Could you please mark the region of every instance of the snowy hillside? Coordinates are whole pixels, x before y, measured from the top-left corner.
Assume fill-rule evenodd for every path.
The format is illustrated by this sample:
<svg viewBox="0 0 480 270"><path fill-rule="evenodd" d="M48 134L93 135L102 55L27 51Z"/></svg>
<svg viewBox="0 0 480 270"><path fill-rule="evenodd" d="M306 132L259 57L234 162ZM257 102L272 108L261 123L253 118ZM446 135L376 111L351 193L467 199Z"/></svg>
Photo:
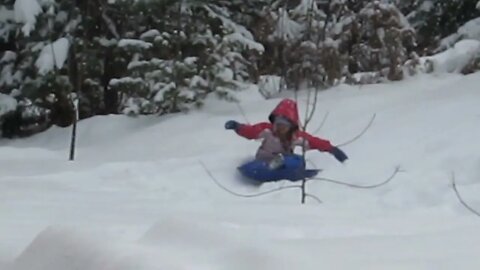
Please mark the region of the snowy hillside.
<svg viewBox="0 0 480 270"><path fill-rule="evenodd" d="M321 176L359 184L373 184L384 181L398 165L404 170L390 183L376 189L360 190L324 182L310 182L307 189L322 200L323 204L312 201L300 206L300 192L295 189L249 199L232 196L216 186L202 166L201 161L223 185L239 193L252 194L291 184L283 182L252 186L242 182L235 169L242 161L252 157L260 142L246 140L222 128L226 120L246 121L234 104L208 99L206 108L196 112L165 117L147 117L101 116L80 122L78 129L78 161L67 162L70 130L56 128L27 139L0 142L0 270L199 269L370 269L463 269L479 269L478 244L480 240L480 220L460 205L451 187L450 176L454 170L459 191L472 206L480 210L480 108L480 73L467 76L451 75L423 76L396 83L355 87L343 85L321 93L311 131L316 129L328 111L328 119L317 135L338 144L348 141L362 130L375 113L377 117L368 132L358 140L342 148L351 157L346 164L340 164L329 154L308 152L310 162L325 170ZM239 93L241 106L250 122L264 121L280 99L265 100L254 89ZM299 96L300 109L306 109L306 94Z"/></svg>

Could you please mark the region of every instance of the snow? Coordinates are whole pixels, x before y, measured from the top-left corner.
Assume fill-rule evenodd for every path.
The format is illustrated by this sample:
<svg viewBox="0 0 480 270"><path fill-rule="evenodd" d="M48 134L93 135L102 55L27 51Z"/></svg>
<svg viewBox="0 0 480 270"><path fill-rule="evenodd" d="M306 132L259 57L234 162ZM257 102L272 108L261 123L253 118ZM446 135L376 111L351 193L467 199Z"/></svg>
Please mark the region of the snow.
<svg viewBox="0 0 480 270"><path fill-rule="evenodd" d="M229 81L233 80L234 76L233 70L229 68L225 67L224 67L216 73L216 77L224 81Z"/></svg>
<svg viewBox="0 0 480 270"><path fill-rule="evenodd" d="M459 28L456 33L452 34L453 35L448 36L440 41L440 48L438 49L444 49L442 50L449 48L453 45L458 41L462 39L475 39L480 41L480 18L476 18L476 19L471 20L466 23L460 27Z"/></svg>
<svg viewBox="0 0 480 270"><path fill-rule="evenodd" d="M14 61L16 59L17 55L15 52L11 51L5 51L1 59L0 58L0 63L5 63Z"/></svg>
<svg viewBox="0 0 480 270"><path fill-rule="evenodd" d="M177 88L176 84L173 82L169 82L171 83L165 84L159 89L155 95L154 100L154 101L159 102L163 101L165 93L166 93L172 90Z"/></svg>
<svg viewBox="0 0 480 270"><path fill-rule="evenodd" d="M145 32L140 35L140 39L145 40L143 39L154 38L157 36L161 35L161 34L158 30L154 29L150 29L152 30L149 30Z"/></svg>
<svg viewBox="0 0 480 270"><path fill-rule="evenodd" d="M63 66L67 58L70 45L68 38L61 38L50 44L45 45L42 50L38 58L35 63L35 65L39 71L40 74L46 74L54 69L54 61L56 68L61 69Z"/></svg>
<svg viewBox="0 0 480 270"><path fill-rule="evenodd" d="M276 24L276 27L272 35L276 38L278 39L285 40L295 40L299 38L301 36L303 29L302 25L299 24L290 18L287 11L283 10L280 10L279 13L280 14Z"/></svg>
<svg viewBox="0 0 480 270"><path fill-rule="evenodd" d="M222 128L226 120L259 122L265 120L280 98L264 100L255 88L237 93L244 116L237 105L208 98L203 109L165 116L140 116L133 118L118 115L98 116L78 123L76 162L67 162L70 129L54 128L30 138L1 141L0 164L0 266L1 270L128 269L306 269L374 270L395 269L451 269L476 270L480 265L477 247L480 240L479 220L459 204L451 188L450 173L455 170L459 192L474 207L480 209L480 152L479 99L480 72L466 76L455 74L438 74L422 75L398 82L357 87L342 85L320 93L316 113L309 130L316 130L327 111L330 115L318 135L337 144L347 141L363 129L372 114L376 112L376 120L368 131L357 141L341 148L351 157L346 164L340 164L328 154L310 151L307 157L312 163L324 169L322 176L360 184L377 183L386 178L397 164L405 170L390 183L377 189L359 190L322 182L310 182L306 188L325 202L321 205L313 201L301 206L299 190L291 190L249 199L232 196L216 186L201 165L200 160L222 184L238 192L250 194L289 184L285 182L267 184L259 187L244 184L234 170L241 162L252 157L260 142L246 140ZM306 109L307 96L304 90L297 95L301 111ZM294 93L281 93L291 98Z"/></svg>
<svg viewBox="0 0 480 270"><path fill-rule="evenodd" d="M208 13L212 18L216 18L221 20L224 27L232 33L229 35L230 39L235 39L233 40L238 41L247 46L251 49L255 49L262 52L264 51L263 44L256 42L251 32L243 26L236 23L229 18L212 10L211 8L206 5L204 7Z"/></svg>
<svg viewBox="0 0 480 270"><path fill-rule="evenodd" d="M193 65L198 61L198 57L187 57L182 61L187 65Z"/></svg>
<svg viewBox="0 0 480 270"><path fill-rule="evenodd" d="M6 8L5 6L0 6L0 22L4 23L9 21L13 21L15 17L14 11Z"/></svg>
<svg viewBox="0 0 480 270"><path fill-rule="evenodd" d="M454 47L447 50L443 52L430 57L423 57L421 61L430 61L433 65L434 71L438 73L453 72L458 73L462 71L465 67L475 59L480 58L480 41L476 40L461 40L454 45Z"/></svg>
<svg viewBox="0 0 480 270"><path fill-rule="evenodd" d="M0 117L7 113L16 109L17 105L17 101L13 98L7 95L0 93Z"/></svg>
<svg viewBox="0 0 480 270"><path fill-rule="evenodd" d="M29 36L31 31L35 29L36 20L36 16L42 12L42 9L39 3L35 0L16 0L14 4L14 8L15 18L16 22L23 23L22 31L25 36Z"/></svg>
<svg viewBox="0 0 480 270"><path fill-rule="evenodd" d="M263 45L250 39L245 38L244 36L239 33L234 33L227 35L223 38L226 40L233 43L237 42L241 44L245 47L251 50L255 50L261 53L263 53L265 49Z"/></svg>
<svg viewBox="0 0 480 270"><path fill-rule="evenodd" d="M292 10L292 12L294 15L301 16L307 16L310 11L314 14L318 14L319 11L316 3L312 0L301 0L300 4Z"/></svg>
<svg viewBox="0 0 480 270"><path fill-rule="evenodd" d="M111 79L109 83L110 86L117 86L121 84L143 84L144 82L145 81L141 78L126 77L122 77L122 78L115 79Z"/></svg>
<svg viewBox="0 0 480 270"><path fill-rule="evenodd" d="M419 9L421 11L425 12L429 12L434 8L434 4L433 1L429 0L427 0L423 2Z"/></svg>
<svg viewBox="0 0 480 270"><path fill-rule="evenodd" d="M105 47L109 47L117 45L117 42L119 42L115 39L100 38L96 40L101 46Z"/></svg>
<svg viewBox="0 0 480 270"><path fill-rule="evenodd" d="M270 75L263 75L259 77L259 84L258 82L260 92L265 98L269 99L269 98L277 96L278 94L281 90L281 83L282 79L280 76Z"/></svg>
<svg viewBox="0 0 480 270"><path fill-rule="evenodd" d="M60 23L65 24L68 20L68 18L69 14L65 11L61 11L57 13L55 21L60 22ZM54 6L50 7L53 8L53 7Z"/></svg>
<svg viewBox="0 0 480 270"><path fill-rule="evenodd" d="M12 84L14 81L18 79L13 73L12 75L13 69L13 63L16 59L17 58L17 54L15 52L11 51L5 51L3 55L0 60L0 64L4 65L3 66L0 73L0 86Z"/></svg>
<svg viewBox="0 0 480 270"><path fill-rule="evenodd" d="M132 39L122 39L118 42L118 46L121 47L135 47L143 49L147 49L153 46L151 43L140 40Z"/></svg>

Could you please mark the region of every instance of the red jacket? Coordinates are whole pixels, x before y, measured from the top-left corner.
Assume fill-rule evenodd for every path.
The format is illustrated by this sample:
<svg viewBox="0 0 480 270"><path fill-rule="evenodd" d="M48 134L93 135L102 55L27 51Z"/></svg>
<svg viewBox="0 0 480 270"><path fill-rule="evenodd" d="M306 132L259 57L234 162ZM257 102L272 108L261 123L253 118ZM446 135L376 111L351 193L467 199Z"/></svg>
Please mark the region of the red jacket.
<svg viewBox="0 0 480 270"><path fill-rule="evenodd" d="M270 123L267 122L263 122L252 125L241 124L236 130L237 134L248 139L255 139L264 138L266 133L273 134L273 123L276 116L281 116L286 118L294 124L297 130L293 135L292 146L302 146L305 142L305 149L308 150L313 149L321 151L329 151L334 147L329 141L311 135L306 132L299 130L300 124L299 116L296 102L289 99L284 99L276 107L269 116Z"/></svg>

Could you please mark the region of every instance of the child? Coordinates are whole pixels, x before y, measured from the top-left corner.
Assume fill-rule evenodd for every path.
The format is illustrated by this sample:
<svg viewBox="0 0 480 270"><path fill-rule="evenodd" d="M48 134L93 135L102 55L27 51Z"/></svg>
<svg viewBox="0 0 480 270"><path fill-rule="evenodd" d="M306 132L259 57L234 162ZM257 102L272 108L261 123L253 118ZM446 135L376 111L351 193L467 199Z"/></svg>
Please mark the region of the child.
<svg viewBox="0 0 480 270"><path fill-rule="evenodd" d="M304 146L306 151L313 149L331 153L338 161L343 162L348 158L344 152L331 144L328 140L321 139L313 136L303 131L299 130L299 118L296 101L288 99L284 99L276 107L269 116L269 122L263 122L252 125L242 124L232 120L225 122L225 128L236 131L237 134L248 139L264 139L256 154L256 159L268 162L271 169L279 168L284 162L284 158L287 157L299 159L299 155L294 155L294 146Z"/></svg>

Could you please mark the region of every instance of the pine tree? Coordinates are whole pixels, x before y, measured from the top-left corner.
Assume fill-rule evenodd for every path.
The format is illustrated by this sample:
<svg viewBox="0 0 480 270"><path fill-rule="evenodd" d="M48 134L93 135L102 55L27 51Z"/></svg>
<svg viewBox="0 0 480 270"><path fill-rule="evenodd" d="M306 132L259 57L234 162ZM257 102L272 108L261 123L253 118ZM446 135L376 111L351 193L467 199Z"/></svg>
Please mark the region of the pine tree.
<svg viewBox="0 0 480 270"><path fill-rule="evenodd" d="M412 56L411 53L415 46L415 31L410 26L408 22L403 15L394 4L385 4L377 1L372 3L367 3L360 11L355 24L350 26L351 35L350 48L350 59L349 68L351 73L376 71L391 80L398 80L403 78L402 66Z"/></svg>
<svg viewBox="0 0 480 270"><path fill-rule="evenodd" d="M412 25L417 30L418 36L418 46L422 51L423 54L432 54L439 45L441 39L451 34L455 33L460 26L473 19L480 16L480 10L476 9L478 0L453 0L449 1L433 0L418 0L416 6L416 8L407 16Z"/></svg>

